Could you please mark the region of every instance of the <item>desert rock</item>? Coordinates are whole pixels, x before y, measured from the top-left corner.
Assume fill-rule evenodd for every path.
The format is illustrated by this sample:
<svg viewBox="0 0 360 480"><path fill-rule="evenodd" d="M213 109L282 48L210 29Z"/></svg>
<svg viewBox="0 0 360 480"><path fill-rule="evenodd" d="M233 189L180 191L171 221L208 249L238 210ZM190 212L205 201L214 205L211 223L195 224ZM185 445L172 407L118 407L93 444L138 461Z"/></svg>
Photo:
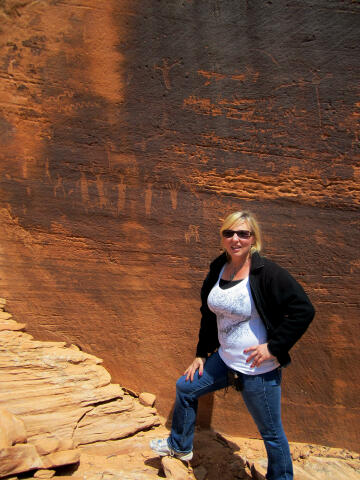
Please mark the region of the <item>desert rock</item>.
<svg viewBox="0 0 360 480"><path fill-rule="evenodd" d="M360 200L359 179L360 146L359 142L360 8L358 0L213 0L209 1L183 0L0 0L0 286L14 315L38 339L70 342L103 360L114 381L136 392L149 391L157 395L157 409L165 418L171 413L175 381L192 361L199 327L200 290L211 260L220 253L218 229L222 218L229 212L247 208L258 215L264 234L264 254L287 268L304 287L317 309L315 320L299 343L292 350L293 363L284 373L283 414L288 436L299 441L358 448L360 427L359 398L353 363L360 350L358 285L360 230L358 224ZM200 424L235 435L254 436L259 434L235 394L223 399L223 392L201 405Z"/></svg>
<svg viewBox="0 0 360 480"><path fill-rule="evenodd" d="M196 480L191 470L184 465L182 461L172 457L167 456L162 458L162 464L166 478L173 480Z"/></svg>
<svg viewBox="0 0 360 480"><path fill-rule="evenodd" d="M144 392L139 395L139 400L142 405L153 407L155 403L156 399L156 396L153 394L145 392Z"/></svg>
<svg viewBox="0 0 360 480"><path fill-rule="evenodd" d="M26 442L27 437L25 427L23 422L5 408L0 408L0 448L4 448L9 447L17 443L22 443Z"/></svg>
<svg viewBox="0 0 360 480"><path fill-rule="evenodd" d="M38 468L46 469L79 462L80 452L76 447L103 440L112 440L122 438L159 424L159 419L154 408L142 406L137 399L125 393L119 385L111 383L110 375L101 365L100 359L60 342L43 342L34 340L31 336L11 326L7 329L0 330L0 382L3 387L0 392L0 475L4 476Z"/></svg>

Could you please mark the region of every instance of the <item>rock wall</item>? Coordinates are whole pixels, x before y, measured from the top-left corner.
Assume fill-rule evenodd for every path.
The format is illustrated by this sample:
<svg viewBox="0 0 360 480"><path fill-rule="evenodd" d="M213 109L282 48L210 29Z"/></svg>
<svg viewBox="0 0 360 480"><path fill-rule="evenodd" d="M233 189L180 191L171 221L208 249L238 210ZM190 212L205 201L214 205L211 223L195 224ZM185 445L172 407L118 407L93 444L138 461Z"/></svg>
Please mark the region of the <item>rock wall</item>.
<svg viewBox="0 0 360 480"><path fill-rule="evenodd" d="M72 342L104 360L115 381L137 391L150 390L157 394L160 414L169 415L173 401L175 380L193 358L199 321L199 290L210 260L219 252L218 225L228 212L248 207L257 214L264 230L265 253L291 271L307 290L317 309L316 321L293 351L293 364L284 374L284 419L289 439L356 448L359 443L359 398L357 368L360 363L358 325L359 297L355 286L359 284L359 61L360 4L349 0L269 1L251 0L168 1L8 0L0 1L0 140L1 144L0 183L0 290L8 299L12 312L27 322L29 332L43 340ZM237 395L219 393L203 401L200 422L231 434L257 436Z"/></svg>

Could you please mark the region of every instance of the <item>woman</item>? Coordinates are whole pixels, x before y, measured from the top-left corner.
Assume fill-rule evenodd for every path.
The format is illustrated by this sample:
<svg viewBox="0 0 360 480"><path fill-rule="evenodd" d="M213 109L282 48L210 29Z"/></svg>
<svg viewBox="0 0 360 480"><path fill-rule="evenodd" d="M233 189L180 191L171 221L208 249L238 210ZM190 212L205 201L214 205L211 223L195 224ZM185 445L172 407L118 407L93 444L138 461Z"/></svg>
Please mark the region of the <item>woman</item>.
<svg viewBox="0 0 360 480"><path fill-rule="evenodd" d="M223 223L220 232L224 253L212 262L201 291L202 304L201 309L202 316L196 357L177 383L177 392L171 433L168 439L154 439L150 445L153 451L162 456L172 455L183 460L190 460L192 456L193 440L198 400L200 396L234 384L241 392L246 405L255 422L264 441L268 457L267 480L293 480L293 469L288 442L282 426L280 409L281 397L281 368L290 362L289 350L302 335L314 317L314 309L303 289L287 271L259 254L261 247L260 229L253 215L248 212L235 212L227 217Z"/></svg>

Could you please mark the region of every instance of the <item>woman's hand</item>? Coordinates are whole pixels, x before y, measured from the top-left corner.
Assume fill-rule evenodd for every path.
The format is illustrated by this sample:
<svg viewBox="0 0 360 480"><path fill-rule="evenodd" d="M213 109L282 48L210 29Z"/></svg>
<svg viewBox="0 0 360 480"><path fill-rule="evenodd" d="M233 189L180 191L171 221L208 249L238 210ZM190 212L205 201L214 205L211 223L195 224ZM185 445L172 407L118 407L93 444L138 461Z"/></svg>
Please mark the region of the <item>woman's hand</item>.
<svg viewBox="0 0 360 480"><path fill-rule="evenodd" d="M188 368L185 370L184 375L186 375L186 377L185 381L190 380L192 383L195 374L198 369L199 371L199 376L202 376L203 372L203 368L206 361L206 358L200 357L196 357Z"/></svg>
<svg viewBox="0 0 360 480"><path fill-rule="evenodd" d="M264 344L262 344L250 347L244 350L245 355L246 353L252 352L249 356L246 361L248 363L252 361L251 368L258 367L265 361L270 359L274 359L275 357L269 352L268 348L267 343Z"/></svg>

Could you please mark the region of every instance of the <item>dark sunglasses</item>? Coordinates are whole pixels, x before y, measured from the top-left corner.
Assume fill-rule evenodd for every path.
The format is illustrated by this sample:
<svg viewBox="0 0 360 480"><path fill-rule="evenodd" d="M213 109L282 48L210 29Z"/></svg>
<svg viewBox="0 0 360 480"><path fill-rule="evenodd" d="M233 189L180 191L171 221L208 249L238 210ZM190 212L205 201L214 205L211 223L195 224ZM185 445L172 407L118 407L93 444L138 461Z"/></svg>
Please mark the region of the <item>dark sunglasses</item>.
<svg viewBox="0 0 360 480"><path fill-rule="evenodd" d="M250 238L252 236L252 232L248 230L237 230L239 231L231 230L224 230L222 233L223 237L227 238L231 238L236 234L239 238L246 239Z"/></svg>

